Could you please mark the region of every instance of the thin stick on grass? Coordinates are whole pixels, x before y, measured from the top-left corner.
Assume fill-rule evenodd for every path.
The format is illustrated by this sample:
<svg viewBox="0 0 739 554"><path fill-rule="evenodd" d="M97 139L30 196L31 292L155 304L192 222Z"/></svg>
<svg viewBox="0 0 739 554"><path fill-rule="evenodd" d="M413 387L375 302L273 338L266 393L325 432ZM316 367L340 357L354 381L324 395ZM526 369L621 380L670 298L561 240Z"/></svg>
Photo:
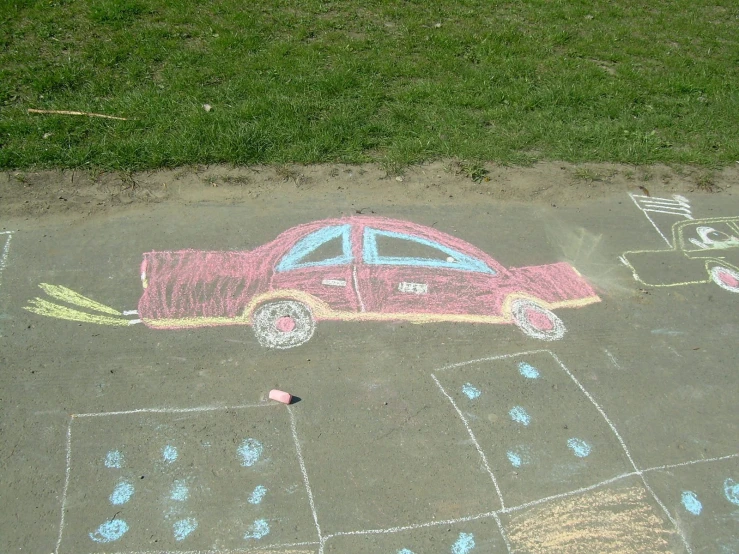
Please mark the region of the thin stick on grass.
<svg viewBox="0 0 739 554"><path fill-rule="evenodd" d="M126 118L120 117L94 113L82 112L77 111L55 110L28 109L28 113L48 114L69 115L95 117L118 120L129 120Z"/></svg>

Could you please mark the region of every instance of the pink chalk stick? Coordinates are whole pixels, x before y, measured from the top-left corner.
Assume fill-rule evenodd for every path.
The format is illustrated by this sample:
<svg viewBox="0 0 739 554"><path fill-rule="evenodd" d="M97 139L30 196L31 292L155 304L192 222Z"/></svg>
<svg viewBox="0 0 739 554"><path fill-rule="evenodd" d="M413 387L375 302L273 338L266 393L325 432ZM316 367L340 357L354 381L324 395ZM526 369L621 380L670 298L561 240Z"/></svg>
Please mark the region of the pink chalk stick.
<svg viewBox="0 0 739 554"><path fill-rule="evenodd" d="M292 397L289 393L275 389L272 389L269 394L269 399L277 401L286 404L290 404Z"/></svg>

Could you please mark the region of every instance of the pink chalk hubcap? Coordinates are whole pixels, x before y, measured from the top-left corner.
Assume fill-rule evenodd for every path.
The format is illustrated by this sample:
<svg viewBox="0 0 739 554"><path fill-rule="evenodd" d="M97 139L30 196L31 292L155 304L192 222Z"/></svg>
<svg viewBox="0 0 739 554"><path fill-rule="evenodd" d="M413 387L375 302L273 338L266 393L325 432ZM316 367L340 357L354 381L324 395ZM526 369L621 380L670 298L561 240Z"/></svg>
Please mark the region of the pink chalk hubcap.
<svg viewBox="0 0 739 554"><path fill-rule="evenodd" d="M278 318L275 324L276 329L281 332L288 333L294 330L296 326L295 320L289 316L283 316Z"/></svg>
<svg viewBox="0 0 739 554"><path fill-rule="evenodd" d="M729 287L734 288L739 288L739 280L731 273L725 270L721 269L716 272L718 277L721 282Z"/></svg>
<svg viewBox="0 0 739 554"><path fill-rule="evenodd" d="M525 311L525 316L530 323L535 327L540 330L545 331L551 331L554 327L554 323L548 315L537 310L530 308Z"/></svg>

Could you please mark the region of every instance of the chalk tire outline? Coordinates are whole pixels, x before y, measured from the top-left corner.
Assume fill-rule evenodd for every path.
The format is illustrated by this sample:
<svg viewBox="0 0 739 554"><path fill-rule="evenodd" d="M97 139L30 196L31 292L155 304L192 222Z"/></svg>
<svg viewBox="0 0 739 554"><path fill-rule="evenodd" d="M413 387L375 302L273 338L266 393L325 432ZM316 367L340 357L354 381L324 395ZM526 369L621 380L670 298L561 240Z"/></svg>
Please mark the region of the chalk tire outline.
<svg viewBox="0 0 739 554"><path fill-rule="evenodd" d="M739 286L731 286L723 281L720 276L721 273L727 274L735 279L739 282L739 271L734 270L725 266L719 265L715 265L709 269L709 273L711 281L720 287L730 292L739 293Z"/></svg>
<svg viewBox="0 0 739 554"><path fill-rule="evenodd" d="M546 341L552 341L561 339L566 332L566 328L562 320L553 312L543 307L533 300L519 298L513 301L511 305L511 312L514 323L527 335L531 337ZM547 318L552 325L552 329L542 329L536 326L529 318L528 311L533 311Z"/></svg>
<svg viewBox="0 0 739 554"><path fill-rule="evenodd" d="M264 347L276 349L287 349L299 346L311 339L315 330L315 321L310 307L303 303L293 300L279 300L268 302L259 306L254 310L252 318L252 327L259 344ZM278 320L287 317L293 320L294 328L288 331L279 330L277 326Z"/></svg>

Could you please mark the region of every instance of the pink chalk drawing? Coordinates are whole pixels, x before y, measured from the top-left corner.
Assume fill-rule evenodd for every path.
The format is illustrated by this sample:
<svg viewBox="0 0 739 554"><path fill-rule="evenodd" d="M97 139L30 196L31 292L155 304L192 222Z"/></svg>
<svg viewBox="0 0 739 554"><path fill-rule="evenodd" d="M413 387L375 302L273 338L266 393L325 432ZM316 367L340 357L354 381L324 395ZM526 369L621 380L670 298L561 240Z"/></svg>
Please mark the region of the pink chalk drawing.
<svg viewBox="0 0 739 554"><path fill-rule="evenodd" d="M575 268L563 262L529 267L505 268L485 253L462 240L432 228L413 223L376 216L357 216L311 222L288 229L272 241L251 251L155 251L144 254L140 272L144 291L138 306L138 317L149 328L175 329L227 325L251 325L261 346L283 350L300 345L312 338L317 322L325 320L494 323L513 323L531 337L548 341L561 339L565 332L564 322L551 310L568 307L581 307L601 300Z"/></svg>

